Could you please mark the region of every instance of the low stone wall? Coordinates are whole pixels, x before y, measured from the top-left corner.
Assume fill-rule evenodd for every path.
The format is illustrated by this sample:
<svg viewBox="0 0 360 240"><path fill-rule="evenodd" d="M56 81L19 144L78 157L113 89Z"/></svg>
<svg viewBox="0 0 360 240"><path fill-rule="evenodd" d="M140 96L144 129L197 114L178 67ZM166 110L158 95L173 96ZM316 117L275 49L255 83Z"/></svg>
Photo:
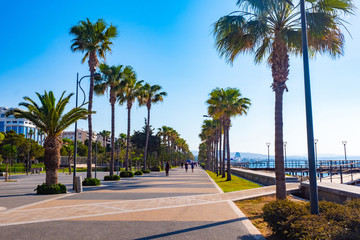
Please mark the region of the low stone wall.
<svg viewBox="0 0 360 240"><path fill-rule="evenodd" d="M342 203L346 201L347 200L355 199L359 199L360 197L360 187L343 184L335 183L331 183L321 182L323 183L318 183L318 196L319 200L324 200L338 203ZM309 199L309 182L303 182L302 181L300 191L303 198Z"/></svg>
<svg viewBox="0 0 360 240"><path fill-rule="evenodd" d="M256 171L244 169L235 168L231 168L231 173L254 182L267 186L276 184L276 180L275 173L272 173L260 171ZM287 176L286 177L286 183L294 183L299 182L297 177Z"/></svg>

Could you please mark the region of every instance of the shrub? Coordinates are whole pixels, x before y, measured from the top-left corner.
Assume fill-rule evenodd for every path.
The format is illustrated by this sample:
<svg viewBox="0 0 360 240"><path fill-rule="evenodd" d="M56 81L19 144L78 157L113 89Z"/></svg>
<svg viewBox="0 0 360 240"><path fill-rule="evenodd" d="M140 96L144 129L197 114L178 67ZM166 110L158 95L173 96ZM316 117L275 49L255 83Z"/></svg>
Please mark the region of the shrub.
<svg viewBox="0 0 360 240"><path fill-rule="evenodd" d="M293 216L289 218L288 222L289 228L283 232L287 240L288 239L328 239L334 239L329 236L332 236L342 234L343 228L330 222L323 217L318 215L312 215L308 214L303 216Z"/></svg>
<svg viewBox="0 0 360 240"><path fill-rule="evenodd" d="M130 177L134 177L134 172L130 171L123 171L121 172L120 173L120 177L126 177L124 178Z"/></svg>
<svg viewBox="0 0 360 240"><path fill-rule="evenodd" d="M200 165L204 170L205 168L205 163L200 163Z"/></svg>
<svg viewBox="0 0 360 240"><path fill-rule="evenodd" d="M82 183L83 186L96 186L100 185L100 180L96 178L85 178Z"/></svg>
<svg viewBox="0 0 360 240"><path fill-rule="evenodd" d="M137 171L135 171L134 175L143 175L143 172L139 170Z"/></svg>
<svg viewBox="0 0 360 240"><path fill-rule="evenodd" d="M288 222L289 217L294 216L299 217L305 215L308 211L304 204L296 204L295 202L288 200L278 200L265 204L263 208L263 218L265 222L267 222L272 231L276 234L283 235L285 230L289 229L291 223ZM293 221L297 219L292 219Z"/></svg>
<svg viewBox="0 0 360 240"><path fill-rule="evenodd" d="M42 185L38 185L36 189L33 190L36 191L37 194L59 194L66 193L67 191L66 186L60 183L52 185L46 185L44 182Z"/></svg>
<svg viewBox="0 0 360 240"><path fill-rule="evenodd" d="M161 167L159 166L154 166L150 168L151 171L155 171L160 172L161 171Z"/></svg>
<svg viewBox="0 0 360 240"><path fill-rule="evenodd" d="M295 240L300 239L329 239L334 240L357 239L360 234L360 212L359 208L360 201L356 200L350 201L343 205L335 203L323 201L319 201L319 215L310 215L310 204L297 203L289 200L278 200L264 205L263 210L263 217L276 236L286 239L291 239Z"/></svg>
<svg viewBox="0 0 360 240"><path fill-rule="evenodd" d="M145 170L140 170L145 174L147 174L151 172L151 170L147 169Z"/></svg>
<svg viewBox="0 0 360 240"><path fill-rule="evenodd" d="M104 181L119 181L120 180L120 176L116 175L111 175L113 176L107 175L109 176L104 176Z"/></svg>

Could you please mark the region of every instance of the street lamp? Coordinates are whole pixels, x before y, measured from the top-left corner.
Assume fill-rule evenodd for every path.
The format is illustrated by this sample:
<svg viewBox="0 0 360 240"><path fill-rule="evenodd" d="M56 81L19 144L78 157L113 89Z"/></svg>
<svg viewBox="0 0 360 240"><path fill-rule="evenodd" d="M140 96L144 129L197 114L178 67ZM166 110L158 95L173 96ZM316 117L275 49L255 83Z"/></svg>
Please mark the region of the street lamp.
<svg viewBox="0 0 360 240"><path fill-rule="evenodd" d="M269 148L271 144L272 143L268 142L266 144L268 148L268 157L267 168L271 167L269 166L270 162L269 153Z"/></svg>
<svg viewBox="0 0 360 240"><path fill-rule="evenodd" d="M345 159L345 163L342 164L345 164L347 163L346 148L347 141L342 141L342 143L344 146L344 153Z"/></svg>
<svg viewBox="0 0 360 240"><path fill-rule="evenodd" d="M314 139L315 149L315 160L316 166L318 164L317 149L317 147L318 139Z"/></svg>
<svg viewBox="0 0 360 240"><path fill-rule="evenodd" d="M75 122L74 141L74 162L73 181L73 190L75 190L75 186L76 170L77 149L77 121ZM85 92L81 86L81 81L85 78L90 77L92 76L91 75L83 76L79 81L79 73L77 73L76 88L76 109L78 106L78 90L79 86L82 92L83 92L84 98L82 104L83 106L85 103L86 96ZM92 75L93 76L96 77L96 76L100 76L99 72ZM91 141L91 139L88 140Z"/></svg>
<svg viewBox="0 0 360 240"><path fill-rule="evenodd" d="M116 146L117 158L117 175L119 175L119 146L118 142Z"/></svg>
<svg viewBox="0 0 360 240"><path fill-rule="evenodd" d="M284 142L284 148L285 162L285 170L286 168L287 163L286 165L287 162L286 151L287 142Z"/></svg>
<svg viewBox="0 0 360 240"><path fill-rule="evenodd" d="M307 129L308 156L309 166L310 195L311 214L319 214L318 196L316 173L315 155L314 148L314 136L313 123L312 108L311 97L309 65L308 47L307 30L306 16L305 7L305 0L300 0L301 18L301 26L303 57L304 78L305 92L306 117Z"/></svg>

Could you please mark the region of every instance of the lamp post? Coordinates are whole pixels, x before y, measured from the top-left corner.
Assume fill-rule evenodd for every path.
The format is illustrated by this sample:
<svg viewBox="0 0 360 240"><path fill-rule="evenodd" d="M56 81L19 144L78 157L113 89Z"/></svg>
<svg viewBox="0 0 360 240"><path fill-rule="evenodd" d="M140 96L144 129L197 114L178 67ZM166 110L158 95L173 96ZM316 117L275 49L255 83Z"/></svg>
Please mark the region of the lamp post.
<svg viewBox="0 0 360 240"><path fill-rule="evenodd" d="M285 163L285 171L286 169L286 164L287 166L286 162L287 164L286 150L287 142L284 142L284 149Z"/></svg>
<svg viewBox="0 0 360 240"><path fill-rule="evenodd" d="M315 159L316 167L318 164L317 149L317 147L318 139L314 139L315 149Z"/></svg>
<svg viewBox="0 0 360 240"><path fill-rule="evenodd" d="M272 143L268 142L266 143L268 150L268 157L267 168L271 167L269 166L270 162L269 153L269 148L271 144Z"/></svg>
<svg viewBox="0 0 360 240"><path fill-rule="evenodd" d="M345 159L344 157L345 161L343 164L346 164L347 162L346 148L347 141L342 141L342 143L344 146L344 153Z"/></svg>
<svg viewBox="0 0 360 240"><path fill-rule="evenodd" d="M311 95L310 82L309 63L308 48L307 31L307 27L305 7L305 0L300 0L301 18L301 26L303 57L304 78L305 92L306 117L307 129L308 156L309 166L310 195L311 214L319 214L318 198L318 194L316 174L315 156L314 147L314 138L313 123L312 110Z"/></svg>
<svg viewBox="0 0 360 240"><path fill-rule="evenodd" d="M117 175L119 175L119 146L118 142L116 146L117 158Z"/></svg>
<svg viewBox="0 0 360 240"><path fill-rule="evenodd" d="M75 122L74 141L74 162L73 181L73 190L75 190L75 186L76 170L77 149L77 121ZM79 73L77 73L76 88L76 109L78 106L78 90L79 86L82 92L83 92L84 98L82 104L83 106L85 103L86 96L85 92L81 86L81 82L84 78L91 77L91 75L83 76L79 81ZM94 78L96 76L100 76L100 74L98 73L93 74ZM89 141L91 141L90 138Z"/></svg>

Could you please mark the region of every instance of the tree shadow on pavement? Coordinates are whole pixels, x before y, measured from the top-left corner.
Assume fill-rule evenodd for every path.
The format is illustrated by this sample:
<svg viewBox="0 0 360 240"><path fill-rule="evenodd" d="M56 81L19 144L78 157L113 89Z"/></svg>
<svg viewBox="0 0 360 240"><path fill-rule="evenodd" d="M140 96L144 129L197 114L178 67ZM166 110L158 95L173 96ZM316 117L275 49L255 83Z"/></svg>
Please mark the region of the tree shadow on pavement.
<svg viewBox="0 0 360 240"><path fill-rule="evenodd" d="M185 229L169 232L155 235L143 237L144 238L138 238L134 240L143 240L154 239L172 236L178 234L190 232L213 227L223 225L241 221L247 219L245 218L236 218L238 219L234 219L225 221L217 222L200 226L193 227ZM253 237L252 239L254 239Z"/></svg>

